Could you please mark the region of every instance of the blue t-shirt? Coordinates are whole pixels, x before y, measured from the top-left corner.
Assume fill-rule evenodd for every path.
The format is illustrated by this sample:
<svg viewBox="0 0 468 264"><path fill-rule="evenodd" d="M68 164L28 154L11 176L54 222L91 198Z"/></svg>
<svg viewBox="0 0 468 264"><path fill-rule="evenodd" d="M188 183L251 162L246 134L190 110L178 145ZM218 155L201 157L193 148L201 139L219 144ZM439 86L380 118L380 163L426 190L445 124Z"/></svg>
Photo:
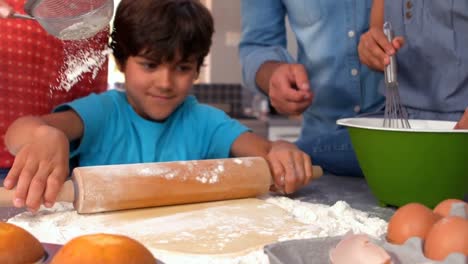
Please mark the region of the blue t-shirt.
<svg viewBox="0 0 468 264"><path fill-rule="evenodd" d="M237 121L232 119L221 110L200 103L192 96L188 96L180 106L163 122L150 121L139 116L128 103L125 92L113 90L98 95L93 94L58 107L55 111L63 111L71 108L80 116L84 125L84 131L80 142L72 142L70 158L78 157L80 166L104 165L187 160L221 158L228 158L232 143L243 133L249 130Z"/></svg>

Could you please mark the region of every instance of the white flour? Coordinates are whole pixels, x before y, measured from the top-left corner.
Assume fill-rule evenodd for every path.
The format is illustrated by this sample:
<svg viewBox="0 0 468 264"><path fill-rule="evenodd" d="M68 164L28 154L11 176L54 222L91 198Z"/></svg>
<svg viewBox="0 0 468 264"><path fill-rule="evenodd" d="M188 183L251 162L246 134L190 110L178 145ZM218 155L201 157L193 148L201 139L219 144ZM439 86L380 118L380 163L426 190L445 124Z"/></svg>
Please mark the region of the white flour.
<svg viewBox="0 0 468 264"><path fill-rule="evenodd" d="M137 223L129 222L124 230L123 225L111 227L102 215L78 215L73 209L71 204L59 203L51 209L42 209L34 216L29 213L24 213L11 218L8 222L18 225L29 231L43 242L63 244L72 238L81 235L101 232L108 233L118 233L134 237L145 245L144 235L149 232L171 232L178 234L166 240L157 242L161 244L173 241L187 240L206 241L207 237L195 237L191 232L210 225L214 221L218 224L217 232L221 237L217 237L217 244L208 246L222 248L224 241L227 243L234 238L244 232L255 232L267 234L284 224L283 219L265 219L268 225L261 227L250 222L248 216L228 217L222 209L207 208L203 211L206 216L202 222L198 219L191 219L189 213L179 213L152 218ZM385 233L387 224L383 219L369 217L366 213L351 208L346 202L340 201L332 206L302 202L283 197L265 197L267 204L257 210L271 210L268 208L275 205L282 208L288 212L288 217L306 225L301 228L296 228L277 240L281 241L295 239L333 236L342 235L350 231L357 233L366 233L377 238ZM268 264L268 259L261 249L255 250L238 257L230 258L220 256L198 255L186 255L149 248L156 257L166 263L181 263L185 264L200 263L223 263L227 264L242 263L253 263ZM225 208L230 211L237 209L235 207Z"/></svg>
<svg viewBox="0 0 468 264"><path fill-rule="evenodd" d="M85 48L76 52L72 52L65 50L65 58L64 65L61 70L59 74L58 83L58 87L53 87L53 89L60 90L64 90L68 92L71 88L83 78L83 74L88 73L92 73L92 79L95 79L99 70L106 60L109 54L111 54L111 50L108 48L101 50L96 50L90 47L85 47Z"/></svg>
<svg viewBox="0 0 468 264"><path fill-rule="evenodd" d="M183 170L179 169L175 169L171 167L165 167L163 163L159 163L158 166L150 167L146 167L144 164L141 169L136 169L130 174L136 174L143 177L148 176L153 177L158 174L159 176L169 180L177 178L178 180L185 181L191 178L190 175L199 175L194 179L197 181L206 184L213 184L218 182L220 176L225 170L224 166L224 162L220 159L214 166L206 167L199 167L197 161L182 161L178 163L187 169ZM113 177L117 176L128 177L129 173L127 170L117 170L112 173ZM111 184L113 181L112 179L109 183ZM245 159L246 161L249 159Z"/></svg>

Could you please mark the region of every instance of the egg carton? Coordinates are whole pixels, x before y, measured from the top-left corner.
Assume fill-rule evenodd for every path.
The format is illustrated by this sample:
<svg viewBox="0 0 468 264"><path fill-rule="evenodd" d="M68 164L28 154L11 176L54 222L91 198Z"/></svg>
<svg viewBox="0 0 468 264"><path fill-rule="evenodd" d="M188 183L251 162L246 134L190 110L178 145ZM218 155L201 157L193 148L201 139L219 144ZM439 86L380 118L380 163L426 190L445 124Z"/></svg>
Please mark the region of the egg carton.
<svg viewBox="0 0 468 264"><path fill-rule="evenodd" d="M329 257L329 253L346 235L344 236L293 240L275 243L265 246L264 251L269 258L270 264L301 264L324 263L330 263ZM468 264L468 257L460 253L451 253L444 261L436 261L426 258L423 253L423 241L418 237L413 237L409 239L402 245L392 244L386 241L385 237L378 239L369 238L371 242L385 249L392 259L392 264ZM468 212L466 212L462 203L454 203L449 214L453 216L458 216L468 220Z"/></svg>
<svg viewBox="0 0 468 264"><path fill-rule="evenodd" d="M380 244L391 256L393 261L400 261L396 264L412 264L416 263L433 264L468 264L468 257L463 254L459 253L453 253L448 256L444 261L437 261L431 260L425 257L423 253L423 242L421 238L417 237L411 237L402 245L397 245L386 242ZM450 216L458 216L468 220L468 212L466 212L464 203L454 203L450 211Z"/></svg>

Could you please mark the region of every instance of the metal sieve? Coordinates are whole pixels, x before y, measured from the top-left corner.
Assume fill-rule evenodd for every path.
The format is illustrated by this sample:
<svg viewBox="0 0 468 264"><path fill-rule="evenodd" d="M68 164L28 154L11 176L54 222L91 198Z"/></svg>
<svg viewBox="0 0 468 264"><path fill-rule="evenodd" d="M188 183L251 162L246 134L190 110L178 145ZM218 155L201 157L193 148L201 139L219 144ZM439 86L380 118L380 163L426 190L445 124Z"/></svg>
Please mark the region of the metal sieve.
<svg viewBox="0 0 468 264"><path fill-rule="evenodd" d="M93 36L107 26L108 26L113 14L113 0L28 0L25 5L24 10L29 15L13 14L12 18L30 19L34 19L50 34L62 40L74 40L85 39Z"/></svg>

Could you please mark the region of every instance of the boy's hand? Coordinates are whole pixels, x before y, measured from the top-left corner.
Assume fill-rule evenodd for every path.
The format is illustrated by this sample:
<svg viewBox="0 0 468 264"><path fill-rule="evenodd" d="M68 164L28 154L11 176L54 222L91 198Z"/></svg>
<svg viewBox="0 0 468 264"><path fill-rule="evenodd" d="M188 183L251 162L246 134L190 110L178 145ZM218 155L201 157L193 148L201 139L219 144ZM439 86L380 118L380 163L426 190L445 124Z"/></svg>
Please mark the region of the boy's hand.
<svg viewBox="0 0 468 264"><path fill-rule="evenodd" d="M313 176L311 160L309 156L297 148L294 144L284 141L275 141L267 157L273 176L276 189L284 192L288 194L292 193L301 187L308 184Z"/></svg>
<svg viewBox="0 0 468 264"><path fill-rule="evenodd" d="M405 41L403 37L399 36L394 38L391 43L387 39L384 33L382 28L372 27L368 31L361 36L360 41L358 46L358 50L360 61L364 64L375 70L383 71L385 66L390 63L390 56L394 55L404 44Z"/></svg>
<svg viewBox="0 0 468 264"><path fill-rule="evenodd" d="M30 211L37 211L42 202L48 207L52 207L69 171L68 163L69 155L69 141L63 132L55 128L48 126L40 126L33 133L33 138L30 143L23 145L16 155L14 163L4 182L5 188L10 189L16 186L16 194L13 202L16 207L22 207L26 206Z"/></svg>

